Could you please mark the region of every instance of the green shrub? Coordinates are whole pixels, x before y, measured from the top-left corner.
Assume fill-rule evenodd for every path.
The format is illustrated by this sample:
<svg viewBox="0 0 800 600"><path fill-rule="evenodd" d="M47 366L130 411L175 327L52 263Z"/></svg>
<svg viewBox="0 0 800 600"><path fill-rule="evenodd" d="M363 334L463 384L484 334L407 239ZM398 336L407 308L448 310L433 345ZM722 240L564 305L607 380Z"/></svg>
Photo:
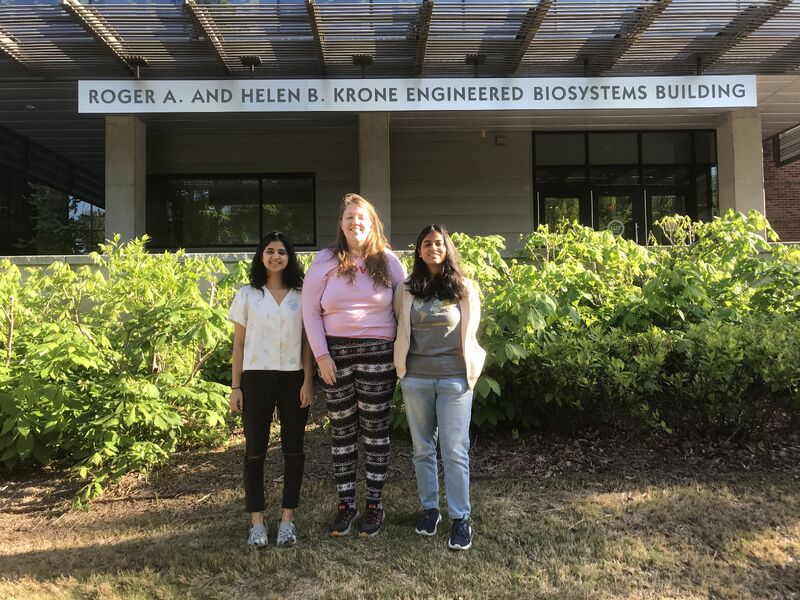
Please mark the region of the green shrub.
<svg viewBox="0 0 800 600"><path fill-rule="evenodd" d="M505 240L498 236L474 237L452 234L468 275L475 281L483 298L479 340L488 353L485 369L476 386L473 418L477 427L556 427L572 431L590 428L643 427L669 432L744 438L771 425L800 421L800 249L766 242L775 237L764 217L754 212L748 215L731 213L710 223L694 223L677 216L660 223L673 247L648 249L610 234L571 224L551 233L545 226L523 238L515 258L504 261ZM26 280L9 261L0 261L0 463L7 469L30 469L53 462L67 465L86 482L77 500L82 503L100 494L107 483L132 470L146 470L162 463L177 448L214 442L226 435L232 329L225 316L235 288L247 281L248 260L236 265L231 274L217 258L186 258L182 253L146 254L144 239L127 244L110 243L92 257L96 265L75 270L62 263L28 271ZM392 424L405 425L400 392L396 393ZM409 268L411 254L402 257Z"/></svg>
<svg viewBox="0 0 800 600"><path fill-rule="evenodd" d="M668 379L669 402L661 409L674 426L707 434L734 437L745 437L752 432L761 430L777 417L800 413L800 323L795 316L754 314L737 323L725 322L714 319L691 325L686 331L676 336L673 350L675 365Z"/></svg>
<svg viewBox="0 0 800 600"><path fill-rule="evenodd" d="M219 278L226 270L218 259L183 258L182 253L148 255L141 240L122 246L116 241L103 247L104 255L92 254L96 266L73 269L59 261L42 270L31 269L23 285L19 270L5 260L0 266L0 314L6 362L0 375L0 461L7 469L26 469L55 460L66 464L86 482L77 499L85 502L101 493L105 484L132 470L145 470L161 463L178 447L215 441L226 433L227 386L202 378L203 368L230 336L226 315L232 292L231 277Z"/></svg>
<svg viewBox="0 0 800 600"><path fill-rule="evenodd" d="M765 375L753 375L754 383L747 383L748 370L764 371L753 351L772 357L780 346L791 357L793 345L772 323L796 323L800 312L800 250L768 243L764 236L775 238L764 217L754 212L748 215L731 213L711 223L692 223L685 217L672 217L662 223L671 236L673 248L646 249L614 235L571 224L554 233L544 227L522 239L522 248L509 265L499 264L480 238L459 237L459 249L473 269L489 271L488 285L484 285L483 317L480 340L489 353L485 371L476 388L474 418L476 425L489 428L505 422L514 427L542 426L574 429L615 426L625 421L663 430L712 435L749 434L760 430L779 413L797 414L796 393L799 378L782 358L781 384L775 374L767 385ZM741 358L729 372L730 381L711 381L737 357L709 354L704 363L696 353L713 349L714 332L735 337ZM767 339L785 340L771 349L762 348ZM757 402L759 384L765 391ZM690 359L685 349L695 348Z"/></svg>

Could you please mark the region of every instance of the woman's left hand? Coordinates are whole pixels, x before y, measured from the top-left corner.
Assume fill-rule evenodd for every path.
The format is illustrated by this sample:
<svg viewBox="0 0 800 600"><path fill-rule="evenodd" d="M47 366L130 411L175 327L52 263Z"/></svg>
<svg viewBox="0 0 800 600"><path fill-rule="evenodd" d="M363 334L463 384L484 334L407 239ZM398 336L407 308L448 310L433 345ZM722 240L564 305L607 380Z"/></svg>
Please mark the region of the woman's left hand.
<svg viewBox="0 0 800 600"><path fill-rule="evenodd" d="M310 406L314 401L314 391L313 382L309 382L303 384L300 391L300 400L301 408L305 408Z"/></svg>

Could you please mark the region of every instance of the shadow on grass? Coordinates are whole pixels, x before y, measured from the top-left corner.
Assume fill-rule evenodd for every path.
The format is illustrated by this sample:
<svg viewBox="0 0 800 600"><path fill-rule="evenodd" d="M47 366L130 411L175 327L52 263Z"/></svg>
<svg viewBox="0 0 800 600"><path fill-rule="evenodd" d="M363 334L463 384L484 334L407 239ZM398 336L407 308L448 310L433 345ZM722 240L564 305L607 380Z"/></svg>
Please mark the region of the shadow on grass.
<svg viewBox="0 0 800 600"><path fill-rule="evenodd" d="M168 583L193 577L220 593L265 578L271 581L269 589L291 591L292 579L300 578L319 589L361 597L359 590L392 595L406 589L409 597L466 591L467 597L491 595L495 591L511 592L561 590L564 598L592 597L595 592L635 596L660 589L671 597L792 598L797 588L798 510L798 491L778 485L762 491L748 484L705 486L694 484L646 486L621 492L597 492L581 485L554 490L517 481L473 485L475 546L471 552L456 556L445 550L447 518L437 539L422 539L411 531L417 512L413 480L402 479L387 489L387 530L376 539L331 539L324 533L333 491L326 482L311 482L304 488L304 503L298 515L302 544L296 549L249 552L243 548L245 529L238 488L222 487L202 502L196 493L188 497L150 502L133 510L119 502L96 507L65 524L62 540L45 535L49 548L6 549L2 577L50 581L68 576L82 583L102 575L115 580L122 574L158 572ZM268 503L277 507L281 487L274 486L268 490ZM197 594L204 589L193 582L189 587ZM453 577L452 570L462 570L460 577ZM254 589L267 590L260 582Z"/></svg>
<svg viewBox="0 0 800 600"><path fill-rule="evenodd" d="M438 536L427 540L411 531L419 513L408 435L393 433L392 469L385 495L387 518L385 532L374 539L330 539L325 530L336 500L330 471L329 438L315 417L307 434L307 470L297 522L302 539L299 548L250 553L243 545L246 532L241 475L243 446L238 433L224 449L181 452L164 468L148 476L130 475L85 512L63 511L70 486L58 477L6 482L13 492L0 510L0 575L7 585L57 585L66 580L75 595L86 595L99 579L118 589L146 580L154 596L274 596L282 594L319 597L429 596L581 598L606 597L662 597L791 598L800 595L800 495L795 472L715 469L715 462L666 464L648 449L613 448L575 449L575 442L532 438L515 443L482 437L473 449L474 549L457 555L445 550L449 520L445 517ZM282 457L277 443L268 451L266 469L268 519L277 520L281 491ZM621 460L635 450L645 458L628 464Z"/></svg>

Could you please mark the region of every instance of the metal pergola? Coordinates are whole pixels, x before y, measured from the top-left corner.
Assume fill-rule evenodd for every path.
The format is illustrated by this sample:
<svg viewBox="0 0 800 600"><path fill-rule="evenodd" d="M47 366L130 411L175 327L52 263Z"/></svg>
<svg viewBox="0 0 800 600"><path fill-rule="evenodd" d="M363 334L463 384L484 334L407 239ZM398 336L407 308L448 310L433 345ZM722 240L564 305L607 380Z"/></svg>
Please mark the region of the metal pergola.
<svg viewBox="0 0 800 600"><path fill-rule="evenodd" d="M797 73L800 66L800 0L606 0L470 1L439 0L338 2L330 0L248 1L158 0L137 3L121 0L0 0L0 79L155 78L212 78L255 76L271 78L347 77L490 76L658 75L751 73L760 74Z"/></svg>
<svg viewBox="0 0 800 600"><path fill-rule="evenodd" d="M393 0L268 0L0 0L0 124L102 178L104 171L104 118L77 112L77 80L86 79L358 78L410 77L597 76L759 74L759 104L765 136L789 129L800 121L800 0ZM223 115L203 119L203 128L229 131L288 127L351 128L353 116L280 115ZM398 115L393 126L410 128L459 127L541 128L544 118L533 115L437 115ZM146 117L151 130L197 126L196 117ZM690 127L709 126L700 114L672 111L669 123ZM621 116L594 113L591 121L599 127L622 126Z"/></svg>

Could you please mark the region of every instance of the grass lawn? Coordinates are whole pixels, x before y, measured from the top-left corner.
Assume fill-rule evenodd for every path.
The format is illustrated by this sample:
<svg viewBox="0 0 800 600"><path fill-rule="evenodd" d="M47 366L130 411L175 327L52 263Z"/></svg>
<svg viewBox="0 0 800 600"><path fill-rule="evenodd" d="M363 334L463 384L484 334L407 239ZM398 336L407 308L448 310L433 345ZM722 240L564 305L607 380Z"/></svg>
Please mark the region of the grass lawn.
<svg viewBox="0 0 800 600"><path fill-rule="evenodd" d="M130 475L86 512L66 509L75 485L56 473L43 477L0 480L0 598L524 598L783 599L800 598L800 442L796 437L784 439L779 447L759 445L737 449L594 439L570 440L523 435L519 440L479 437L473 449L474 546L469 552L453 553L445 548L450 519L445 518L436 538L423 538L412 531L418 512L408 438L394 434L391 478L385 490L386 530L374 539L327 537L325 528L335 505L326 434L316 420L309 426L307 472L297 523L302 540L296 548L252 551L245 548L246 520L242 510L241 470L242 438L235 434L224 448L179 454L167 467L149 477ZM280 498L280 449L272 448L268 456L268 497L273 542Z"/></svg>

